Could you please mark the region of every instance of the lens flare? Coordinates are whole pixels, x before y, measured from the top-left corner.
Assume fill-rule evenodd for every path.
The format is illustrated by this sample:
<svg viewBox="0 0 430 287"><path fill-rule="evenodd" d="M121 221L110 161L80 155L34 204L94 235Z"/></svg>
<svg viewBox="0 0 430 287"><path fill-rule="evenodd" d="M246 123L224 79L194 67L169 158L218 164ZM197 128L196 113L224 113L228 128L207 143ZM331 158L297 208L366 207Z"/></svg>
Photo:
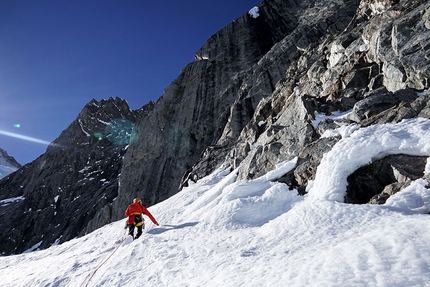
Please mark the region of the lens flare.
<svg viewBox="0 0 430 287"><path fill-rule="evenodd" d="M15 129L16 128L20 128L20 124L14 124Z"/></svg>
<svg viewBox="0 0 430 287"><path fill-rule="evenodd" d="M46 145L50 145L51 143L47 141L31 137L15 133L4 131L0 130L0 134L3 135L7 136L24 140L32 142Z"/></svg>
<svg viewBox="0 0 430 287"><path fill-rule="evenodd" d="M103 134L100 132L96 132L92 135L95 135L93 136L100 140L101 138L102 140Z"/></svg>
<svg viewBox="0 0 430 287"><path fill-rule="evenodd" d="M121 119L115 119L110 122L106 125L105 132L105 137L111 142L116 145L126 145L130 143L134 142L138 140L138 136L136 130L134 129L134 125L130 120L119 118Z"/></svg>

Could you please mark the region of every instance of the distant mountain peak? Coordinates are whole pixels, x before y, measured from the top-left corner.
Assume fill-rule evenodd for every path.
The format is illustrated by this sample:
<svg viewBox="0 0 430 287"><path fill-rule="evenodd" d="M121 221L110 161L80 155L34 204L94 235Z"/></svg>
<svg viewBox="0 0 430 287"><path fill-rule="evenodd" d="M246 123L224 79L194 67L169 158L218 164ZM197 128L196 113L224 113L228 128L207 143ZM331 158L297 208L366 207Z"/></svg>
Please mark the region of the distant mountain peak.
<svg viewBox="0 0 430 287"><path fill-rule="evenodd" d="M15 171L21 167L21 166L13 157L8 155L8 153L4 150L0 148L0 179Z"/></svg>

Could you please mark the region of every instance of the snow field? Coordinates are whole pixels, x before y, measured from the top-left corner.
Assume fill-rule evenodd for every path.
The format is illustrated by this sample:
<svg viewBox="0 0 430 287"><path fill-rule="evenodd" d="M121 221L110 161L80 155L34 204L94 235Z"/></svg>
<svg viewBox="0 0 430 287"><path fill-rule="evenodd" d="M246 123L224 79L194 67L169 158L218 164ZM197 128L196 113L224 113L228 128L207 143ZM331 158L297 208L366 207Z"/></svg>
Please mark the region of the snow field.
<svg viewBox="0 0 430 287"><path fill-rule="evenodd" d="M219 170L184 189L176 195L150 208L151 212L161 225L157 227L146 220L147 227L141 238L116 249L125 234L124 219L101 228L85 236L48 249L14 256L0 257L0 270L1 286L85 286L86 280L105 259L111 256L97 271L87 286L279 286L430 286L430 232L429 228L430 194L425 180L416 180L406 189L390 198L385 205L353 205L341 203L346 187L346 177L359 166L392 153L401 153L430 156L430 120L416 119L359 129L344 137L324 157L307 196L298 196L297 192L274 180L295 167L297 159L282 163L273 171L257 179L249 181L236 181L237 171Z"/></svg>

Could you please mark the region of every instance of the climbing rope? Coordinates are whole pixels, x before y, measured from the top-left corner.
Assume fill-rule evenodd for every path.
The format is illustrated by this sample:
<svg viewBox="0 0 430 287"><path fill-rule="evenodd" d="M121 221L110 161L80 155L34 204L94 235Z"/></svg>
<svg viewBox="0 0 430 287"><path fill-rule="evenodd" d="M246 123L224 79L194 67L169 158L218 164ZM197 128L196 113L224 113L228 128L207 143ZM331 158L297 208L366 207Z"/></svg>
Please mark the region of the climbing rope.
<svg viewBox="0 0 430 287"><path fill-rule="evenodd" d="M91 273L87 275L87 276L81 285L81 287L83 286L87 287L89 283L92 279L97 271L108 261L119 248L125 240L127 237L128 236L124 236L124 238L120 240L117 247L110 253L106 255L104 259L99 263Z"/></svg>

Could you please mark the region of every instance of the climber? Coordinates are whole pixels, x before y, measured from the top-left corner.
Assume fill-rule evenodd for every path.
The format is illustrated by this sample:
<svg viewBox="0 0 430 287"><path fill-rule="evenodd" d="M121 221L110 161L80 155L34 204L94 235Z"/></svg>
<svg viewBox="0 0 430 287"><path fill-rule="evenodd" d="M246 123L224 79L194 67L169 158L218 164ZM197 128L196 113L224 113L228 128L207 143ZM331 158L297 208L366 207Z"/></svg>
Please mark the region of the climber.
<svg viewBox="0 0 430 287"><path fill-rule="evenodd" d="M158 222L155 219L152 215L142 203L140 198L135 198L133 203L129 205L125 212L125 214L128 218L125 226L129 228L129 235L130 235L135 239L139 238L140 237L142 233L142 229L144 228L144 220L142 214L143 213L148 216L155 225L159 226ZM137 228L137 233L135 237L134 235L134 230L136 226Z"/></svg>

